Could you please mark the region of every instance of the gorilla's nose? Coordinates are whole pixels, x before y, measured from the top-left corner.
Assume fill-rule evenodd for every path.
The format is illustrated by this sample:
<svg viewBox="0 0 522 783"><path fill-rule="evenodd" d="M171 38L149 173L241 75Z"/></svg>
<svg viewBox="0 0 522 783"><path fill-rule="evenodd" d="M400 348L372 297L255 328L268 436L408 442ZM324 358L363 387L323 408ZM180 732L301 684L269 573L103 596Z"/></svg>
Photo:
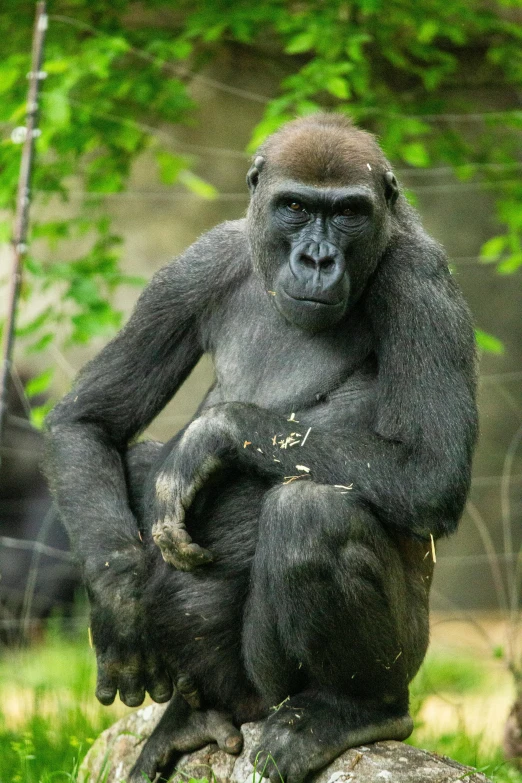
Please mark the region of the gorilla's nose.
<svg viewBox="0 0 522 783"><path fill-rule="evenodd" d="M290 256L290 265L292 272L297 279L317 284L321 281L323 287L334 285L338 281L345 271L344 259L338 248L326 241L302 244L294 248Z"/></svg>

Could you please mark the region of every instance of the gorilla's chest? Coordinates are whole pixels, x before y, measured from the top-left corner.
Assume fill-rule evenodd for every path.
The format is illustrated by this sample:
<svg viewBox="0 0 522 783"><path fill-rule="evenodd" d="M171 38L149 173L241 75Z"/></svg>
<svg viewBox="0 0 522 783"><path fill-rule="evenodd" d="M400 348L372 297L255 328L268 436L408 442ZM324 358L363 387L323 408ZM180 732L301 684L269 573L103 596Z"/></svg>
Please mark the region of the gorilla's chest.
<svg viewBox="0 0 522 783"><path fill-rule="evenodd" d="M320 333L309 333L290 324L282 317L265 295L257 296L249 289L237 293L212 329L213 337L210 349L214 360L217 382L216 394L223 401L234 400L253 403L263 407L285 411L308 405L339 386L361 360L360 354L368 351L359 329L354 337L353 325L346 322Z"/></svg>

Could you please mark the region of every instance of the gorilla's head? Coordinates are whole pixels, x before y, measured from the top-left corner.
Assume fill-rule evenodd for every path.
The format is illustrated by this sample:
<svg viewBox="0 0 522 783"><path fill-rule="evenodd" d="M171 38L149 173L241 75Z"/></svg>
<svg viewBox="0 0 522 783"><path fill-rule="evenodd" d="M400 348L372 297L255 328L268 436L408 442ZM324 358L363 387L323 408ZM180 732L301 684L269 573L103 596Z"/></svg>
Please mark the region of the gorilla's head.
<svg viewBox="0 0 522 783"><path fill-rule="evenodd" d="M372 135L355 128L348 119L338 114L316 114L290 123L267 139L257 152L247 175L251 196L248 218L249 239L255 267L275 305L288 321L308 331L318 331L338 322L361 294L388 242L398 187L390 166Z"/></svg>

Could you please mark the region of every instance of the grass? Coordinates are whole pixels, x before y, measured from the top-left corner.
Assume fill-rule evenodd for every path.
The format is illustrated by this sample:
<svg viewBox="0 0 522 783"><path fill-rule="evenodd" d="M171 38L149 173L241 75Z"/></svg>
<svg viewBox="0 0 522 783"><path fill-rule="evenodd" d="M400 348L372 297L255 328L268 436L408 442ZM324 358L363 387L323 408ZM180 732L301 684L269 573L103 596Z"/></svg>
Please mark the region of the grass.
<svg viewBox="0 0 522 783"><path fill-rule="evenodd" d="M44 639L28 649L7 651L0 662L0 783L72 783L76 781L79 763L98 734L130 710L118 703L109 708L100 706L94 697L95 661L85 633L73 636L60 633L55 622L50 624ZM522 783L522 773L504 762L499 745L500 728L505 717L505 706L511 697L509 679L498 661L478 656L450 653L434 649L412 686L412 705L416 726L411 743L476 767L497 783ZM493 715L494 730L479 724L470 730L469 717L485 715L485 705L494 706L500 690L505 694L497 716Z"/></svg>
<svg viewBox="0 0 522 783"><path fill-rule="evenodd" d="M475 767L496 783L522 783L522 773L504 760L501 748L501 740L504 722L513 697L511 678L499 661L491 657L443 651L435 649L429 653L420 671L411 686L411 709L415 724L414 732L407 742L412 745L453 758L463 764Z"/></svg>
<svg viewBox="0 0 522 783"><path fill-rule="evenodd" d="M95 665L93 652L89 647L86 635L69 637L58 634L52 623L43 642L28 649L6 651L0 663L0 783L46 783L75 780L79 762L99 733L128 711L122 704L105 709L94 699Z"/></svg>

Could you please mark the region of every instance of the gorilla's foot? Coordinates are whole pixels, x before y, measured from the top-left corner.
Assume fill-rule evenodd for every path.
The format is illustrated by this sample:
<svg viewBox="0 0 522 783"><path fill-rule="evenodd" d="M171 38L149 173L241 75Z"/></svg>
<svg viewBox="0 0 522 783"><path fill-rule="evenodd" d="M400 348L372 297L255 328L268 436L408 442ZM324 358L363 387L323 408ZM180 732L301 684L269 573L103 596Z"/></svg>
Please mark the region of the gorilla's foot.
<svg viewBox="0 0 522 783"><path fill-rule="evenodd" d="M190 571L198 566L210 563L213 559L212 553L193 542L183 523L168 521L162 521L154 524L152 531L153 539L161 551L163 559L178 570Z"/></svg>
<svg viewBox="0 0 522 783"><path fill-rule="evenodd" d="M328 699L315 695L297 695L282 704L280 708L267 719L260 743L249 757L259 775L270 778L271 783L302 783L307 774L318 770L332 761L348 748L384 740L405 740L413 731L413 722L408 713L393 715L385 705L369 704L355 700Z"/></svg>
<svg viewBox="0 0 522 783"><path fill-rule="evenodd" d="M179 694L175 694L164 714L145 745L128 778L128 783L142 783L147 779L153 781L157 773L163 771L174 763L176 755L196 750L211 742L216 742L221 750L231 754L237 754L241 751L243 740L241 733L232 723L227 715L213 710L204 711L191 709Z"/></svg>

